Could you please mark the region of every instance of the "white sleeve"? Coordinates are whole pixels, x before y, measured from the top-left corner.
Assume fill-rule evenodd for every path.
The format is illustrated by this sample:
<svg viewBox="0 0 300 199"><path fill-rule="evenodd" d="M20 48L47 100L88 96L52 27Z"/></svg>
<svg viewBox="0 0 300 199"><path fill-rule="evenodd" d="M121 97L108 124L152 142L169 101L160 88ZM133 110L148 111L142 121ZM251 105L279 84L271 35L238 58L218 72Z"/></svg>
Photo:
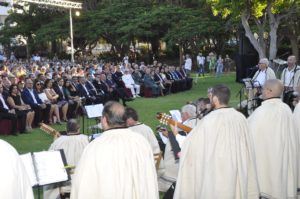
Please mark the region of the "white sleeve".
<svg viewBox="0 0 300 199"><path fill-rule="evenodd" d="M186 139L186 136L183 136L179 134L177 134L175 138L176 138L176 140L178 143L180 148L181 148L183 144L185 139Z"/></svg>

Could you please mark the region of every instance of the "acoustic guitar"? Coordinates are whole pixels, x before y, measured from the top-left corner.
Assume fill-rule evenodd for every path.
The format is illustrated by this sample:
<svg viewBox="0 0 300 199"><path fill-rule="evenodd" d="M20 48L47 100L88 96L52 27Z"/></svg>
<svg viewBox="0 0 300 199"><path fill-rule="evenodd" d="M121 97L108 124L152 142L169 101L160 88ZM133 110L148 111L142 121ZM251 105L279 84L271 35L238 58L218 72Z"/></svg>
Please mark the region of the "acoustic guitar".
<svg viewBox="0 0 300 199"><path fill-rule="evenodd" d="M56 138L60 137L60 133L56 130L48 125L47 125L43 123L41 123L40 128L40 129L50 135L51 135L55 136L53 137Z"/></svg>
<svg viewBox="0 0 300 199"><path fill-rule="evenodd" d="M164 113L157 113L156 117L162 124L169 125L177 126L178 127L184 131L188 133L192 130L192 128L181 123L176 122L178 121L173 120L171 116Z"/></svg>

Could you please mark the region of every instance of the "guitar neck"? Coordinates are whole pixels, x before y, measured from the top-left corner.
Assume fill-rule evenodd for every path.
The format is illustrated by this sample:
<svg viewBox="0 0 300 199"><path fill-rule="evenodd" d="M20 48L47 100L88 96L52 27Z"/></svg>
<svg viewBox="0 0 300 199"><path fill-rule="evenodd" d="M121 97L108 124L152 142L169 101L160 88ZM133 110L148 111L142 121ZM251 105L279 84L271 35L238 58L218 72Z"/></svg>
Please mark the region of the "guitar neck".
<svg viewBox="0 0 300 199"><path fill-rule="evenodd" d="M172 117L168 115L163 113L157 113L157 114L156 118L162 122L163 124L167 124L179 127L179 128L188 133L192 130L192 128L181 123L179 123L171 118Z"/></svg>
<svg viewBox="0 0 300 199"><path fill-rule="evenodd" d="M171 119L169 119L168 123L171 125L176 126L177 123L177 127L178 127L184 131L188 133L192 130L192 128L181 123L179 123Z"/></svg>
<svg viewBox="0 0 300 199"><path fill-rule="evenodd" d="M41 124L40 129L45 132L56 137L60 135L60 133L54 129L49 126L45 124Z"/></svg>

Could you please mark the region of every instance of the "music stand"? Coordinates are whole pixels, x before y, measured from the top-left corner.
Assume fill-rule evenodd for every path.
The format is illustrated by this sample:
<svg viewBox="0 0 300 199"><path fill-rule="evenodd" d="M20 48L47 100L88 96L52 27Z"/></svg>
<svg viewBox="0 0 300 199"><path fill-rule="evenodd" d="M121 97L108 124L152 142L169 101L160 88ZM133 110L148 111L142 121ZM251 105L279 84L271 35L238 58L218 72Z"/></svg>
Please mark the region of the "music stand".
<svg viewBox="0 0 300 199"><path fill-rule="evenodd" d="M88 105L84 106L84 108L86 112L88 118L91 119L95 118L96 120L100 117L102 116L102 112L104 107L103 104L96 104L92 105Z"/></svg>

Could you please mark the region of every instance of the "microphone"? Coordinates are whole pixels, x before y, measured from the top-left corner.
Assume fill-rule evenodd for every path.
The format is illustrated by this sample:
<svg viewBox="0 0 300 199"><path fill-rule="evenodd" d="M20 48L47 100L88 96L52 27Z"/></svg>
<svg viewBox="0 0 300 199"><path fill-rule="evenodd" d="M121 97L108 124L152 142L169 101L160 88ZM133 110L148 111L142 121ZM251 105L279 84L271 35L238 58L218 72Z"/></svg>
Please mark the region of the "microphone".
<svg viewBox="0 0 300 199"><path fill-rule="evenodd" d="M259 68L259 65L255 65L255 66L248 68L250 69L254 69Z"/></svg>

